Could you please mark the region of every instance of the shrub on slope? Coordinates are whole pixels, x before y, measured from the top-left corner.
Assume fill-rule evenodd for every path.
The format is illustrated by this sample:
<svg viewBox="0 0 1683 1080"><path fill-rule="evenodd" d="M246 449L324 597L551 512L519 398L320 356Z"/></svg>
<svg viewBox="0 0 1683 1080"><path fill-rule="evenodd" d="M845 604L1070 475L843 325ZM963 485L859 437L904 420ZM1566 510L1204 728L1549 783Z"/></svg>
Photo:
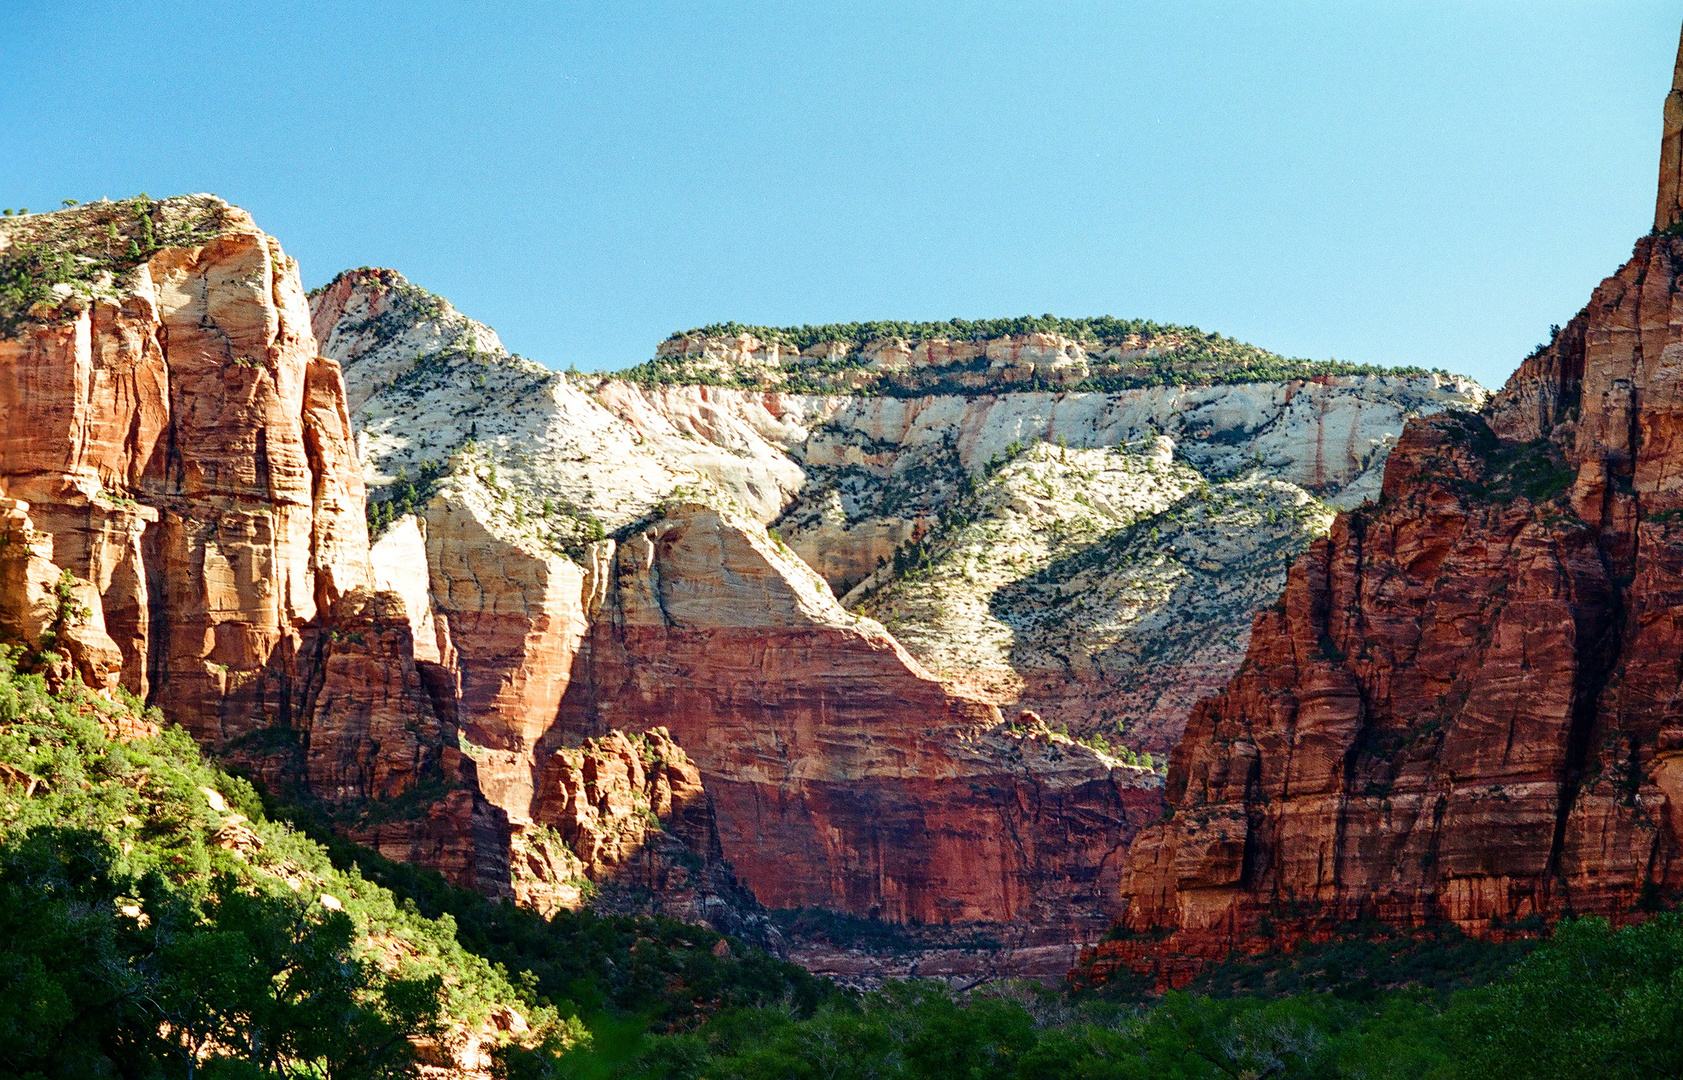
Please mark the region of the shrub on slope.
<svg viewBox="0 0 1683 1080"><path fill-rule="evenodd" d="M333 867L319 846L264 818L252 787L207 765L187 735L140 717L132 703L107 701L79 688L52 694L40 676L17 673L9 657L0 656L0 1076L258 1076L304 1074L337 1077L408 1075L420 1048L442 1058L486 1031L529 1028L522 1038L562 1046L584 1034L578 1020L564 1021L456 941L453 920L425 918L383 888ZM121 728L147 736L124 741L113 736Z"/></svg>

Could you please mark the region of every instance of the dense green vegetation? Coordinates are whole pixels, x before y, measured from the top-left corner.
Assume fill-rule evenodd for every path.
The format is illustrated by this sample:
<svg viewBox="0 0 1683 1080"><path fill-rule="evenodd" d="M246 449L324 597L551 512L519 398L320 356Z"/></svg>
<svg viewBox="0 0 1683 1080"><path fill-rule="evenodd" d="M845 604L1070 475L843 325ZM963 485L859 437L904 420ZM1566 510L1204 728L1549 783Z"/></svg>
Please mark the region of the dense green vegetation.
<svg viewBox="0 0 1683 1080"><path fill-rule="evenodd" d="M391 890L424 917L453 921L458 942L471 952L506 969L525 973L526 984L566 1015L585 1016L594 1025L627 1021L656 1031L683 1030L720 1008L779 1006L807 1016L836 990L798 967L737 943L728 955L715 955L714 948L727 938L709 929L672 920L563 911L550 918L446 883L436 872L396 863L328 831L321 816L300 807L284 807L268 799L277 814L320 845L337 868Z"/></svg>
<svg viewBox="0 0 1683 1080"><path fill-rule="evenodd" d="M202 244L224 229L224 206L219 200L185 197L154 202L143 193L134 199L90 204L45 215L11 218L0 224L12 241L0 258L0 337L16 336L28 322L51 321L65 298L62 286L72 295L87 297L96 291L95 281L105 272L118 279L163 247Z"/></svg>
<svg viewBox="0 0 1683 1080"><path fill-rule="evenodd" d="M715 957L716 933L668 922L574 915L551 921L446 885L435 874L395 865L334 838L332 851L268 816L254 787L207 764L186 734L174 728L124 742L112 737L119 724L143 724L136 702L110 701L72 686L54 694L39 675L19 673L10 655L0 654L0 1077L361 1077L411 1075L419 1047L483 1031L513 1011L531 1030L498 1050L507 1070L553 1059L565 1046L588 1040L587 1025L602 1030L679 1029L720 1008L776 1006L806 1015L832 990L798 969L743 947Z"/></svg>
<svg viewBox="0 0 1683 1080"><path fill-rule="evenodd" d="M799 1080L806 1078L1194 1080L1362 1078L1366 1080L1552 1080L1683 1076L1683 918L1668 914L1616 933L1604 920L1570 921L1530 956L1507 968L1518 950L1452 938L1410 943L1396 937L1310 948L1300 958L1231 963L1199 993L1177 992L1144 1003L1005 985L958 995L935 983L902 983L860 998L836 998L805 1019L780 1009L728 1010L696 1030L580 1048L561 1059L559 1075L580 1078ZM1268 989L1267 982L1296 970L1295 994ZM1254 986L1220 986L1221 978Z"/></svg>
<svg viewBox="0 0 1683 1080"><path fill-rule="evenodd" d="M412 1042L482 1025L497 1008L517 1009L554 1048L584 1035L580 1020L567 1020L457 942L452 921L426 918L358 875L335 870L316 845L265 819L252 786L209 767L179 729L124 743L109 736L117 724L137 722L136 707L75 690L53 694L39 675L18 674L9 657L0 657L0 1076L230 1076L311 1075L347 1077L404 1075L416 1056ZM387 955L374 941L393 943Z"/></svg>
<svg viewBox="0 0 1683 1080"><path fill-rule="evenodd" d="M1417 367L1388 368L1340 361L1312 361L1285 357L1249 344L1192 327L1110 317L1065 318L1049 315L979 320L954 319L936 322L880 321L777 328L725 322L671 334L668 340L691 338L734 338L745 333L796 352L824 342L848 345L845 353L818 360L784 361L777 372L737 371L687 355L659 357L618 373L618 377L647 384L699 383L814 393L848 392L902 396L940 393L973 394L998 391L973 376L988 369L986 358L948 366L894 374L866 372L865 344L898 338L912 345L931 339L978 341L1038 332L1062 334L1094 352L1116 346L1130 353L1118 362L1097 362L1089 378L1072 385L1042 383L1037 377L1012 389L1035 390L1052 389L1107 392L1161 385L1210 385L1303 379L1337 375L1426 374Z"/></svg>

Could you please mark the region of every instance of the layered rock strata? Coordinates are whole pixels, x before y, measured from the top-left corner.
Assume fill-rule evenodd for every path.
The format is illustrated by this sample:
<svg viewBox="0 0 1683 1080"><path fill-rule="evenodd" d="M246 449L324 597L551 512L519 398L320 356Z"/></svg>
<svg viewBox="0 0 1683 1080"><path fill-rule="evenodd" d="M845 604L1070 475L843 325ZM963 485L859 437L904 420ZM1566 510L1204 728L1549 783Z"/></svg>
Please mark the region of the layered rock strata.
<svg viewBox="0 0 1683 1080"><path fill-rule="evenodd" d="M1329 526L1333 511L1297 486L1251 474L1211 484L1193 468L1172 458L1173 441L1161 436L1147 443L1100 450L1036 445L996 472L925 534L843 598L844 604L876 617L941 677L1057 721L1084 718L1074 725L1102 746L1111 743L1166 758L1194 701L1219 689L1237 667L1249 635L1233 630L1278 593L1289 559Z"/></svg>
<svg viewBox="0 0 1683 1080"><path fill-rule="evenodd" d="M827 341L800 360L771 338L681 335L662 345L650 382L555 375L503 352L493 333L388 270L342 274L313 298L317 336L344 367L375 507L463 455L497 468L505 528L518 527L549 551L581 560L591 539L636 525L664 502L703 498L770 526L851 605L885 620L918 659L941 677L1004 706L1033 709L1057 726L1163 753L1179 733L1193 699L1229 678L1242 655L1251 613L1283 583L1285 562L1331 519L1316 503L1350 507L1376 494L1385 454L1408 416L1480 404L1483 391L1465 380L1439 374L1320 374L1310 381L1148 386L1110 392L1054 390L979 367L970 382L925 396L889 393L875 374L850 395L744 389L767 371L807 371L815 363L870 375L889 354L910 356L908 371L936 371L954 349L1004 357L1100 357L1119 348L1031 332L976 342ZM1153 513L1094 511L1072 470L1038 471L1035 487L984 511L998 561L984 583L961 575L938 605L895 588L908 554L935 560L967 543L950 527L996 463L1041 442L1073 452L1155 446L1179 467L1132 480L1126 502L1153 506ZM1099 579L1111 603L1058 603L1075 583L1050 580L1066 570ZM1169 354L1136 351L1127 364L1150 366ZM1178 616L1190 604L1201 612L1194 629ZM712 383L672 382L686 373Z"/></svg>
<svg viewBox="0 0 1683 1080"><path fill-rule="evenodd" d="M993 707L952 692L922 669L878 624L846 613L817 575L760 530L703 505L686 503L619 545L603 544L592 567L592 628L575 682L563 707L563 725L576 730L639 729L658 719L700 764L725 855L762 903L775 907L822 906L890 920L938 923L1024 920L1058 927L1102 918L1104 891L1125 841L1159 806L1157 777L1050 733L1009 730Z"/></svg>
<svg viewBox="0 0 1683 1080"><path fill-rule="evenodd" d="M1280 606L1258 615L1246 663L1224 694L1197 707L1168 772L1173 818L1140 834L1130 853L1127 927L1172 935L1150 950L1119 942L1100 963L1165 955L1216 956L1235 945L1367 915L1406 925L1445 920L1482 935L1526 919L1572 913L1631 918L1683 888L1683 722L1679 627L1683 609L1683 459L1677 439L1683 410L1683 238L1658 232L1638 241L1631 261L1598 287L1585 310L1518 369L1483 416L1451 415L1412 423L1389 461L1380 504L1341 515L1327 538L1296 563Z"/></svg>
<svg viewBox="0 0 1683 1080"><path fill-rule="evenodd" d="M1047 731L1010 729L992 705L955 693L924 671L878 624L846 613L819 577L755 523L703 504L677 504L623 539L593 543L582 566L545 550L501 513L489 463L451 474L418 521L408 518L375 546L378 575L406 549L425 548L436 633L456 658L458 730L486 798L506 816L514 833L514 894L541 909L576 905L595 885L598 905L623 908L640 888L648 909L730 925L747 917L729 866L761 904L819 906L897 920L1033 922L1051 932L1092 934L1112 917L1118 855L1139 825L1161 811L1159 777ZM591 786L616 794L579 796Z"/></svg>
<svg viewBox="0 0 1683 1080"><path fill-rule="evenodd" d="M317 354L295 263L242 212L206 195L159 201L106 202L0 225L0 257L32 287L56 282L25 309L6 313L9 333L0 340L0 405L9 420L0 442L6 537L0 560L0 631L36 651L41 664L63 654L96 689L123 688L158 703L200 740L278 783L296 784L328 805L409 798L430 788L463 787L450 800L417 802L410 820L386 827L387 842L473 886L495 884L498 847L471 824L489 812L451 759L453 738L425 693L401 602L373 591L359 466L339 366Z"/></svg>
<svg viewBox="0 0 1683 1080"><path fill-rule="evenodd" d="M345 273L313 297L316 334L344 365L378 526L392 508L416 508L375 549L399 543L425 554L429 582L405 587L459 673L459 721L485 793L533 843L525 862L538 877L567 878L569 864L540 840L552 826L542 795L554 754L610 733L666 728L699 767L720 854L762 902L932 923L1013 922L1085 937L1114 916L1121 848L1156 808L1158 779L1127 750L1120 759L1039 726L1006 726L996 704L1041 704L1060 727L1072 711L1117 736L1116 681L1134 685L1126 706L1162 722L1127 725L1133 746L1167 750L1192 696L1236 665L1248 611L1283 572L1284 556L1330 517L1296 480L1329 497L1360 501L1404 416L1478 398L1471 384L1441 376L1336 376L1301 384L1147 388L1119 393L1014 392L1001 374L995 392L921 399L770 392L553 375L503 351L494 334L388 270ZM972 524L1006 531L995 581L955 583L950 602L911 603L896 566L911 547L949 533L972 495L989 502ZM1183 644L1151 651L1139 637L1162 634L1168 606L1235 557L1214 534L1237 527L1265 531L1279 523L1281 551L1259 543L1239 589L1218 588ZM1172 569L1150 559L1111 574L1107 554L1130 529L1184 539ZM1085 557L1081 572L1111 585L1100 605L1070 604L1058 571ZM913 649L836 603L833 590L866 582L847 602L892 619ZM989 345L1002 356L1076 355L1073 344L1026 339ZM1037 440L1064 442L1051 469L1048 448L1000 465ZM1208 475L1233 486L1210 500ZM1059 611L1082 613L1074 631Z"/></svg>

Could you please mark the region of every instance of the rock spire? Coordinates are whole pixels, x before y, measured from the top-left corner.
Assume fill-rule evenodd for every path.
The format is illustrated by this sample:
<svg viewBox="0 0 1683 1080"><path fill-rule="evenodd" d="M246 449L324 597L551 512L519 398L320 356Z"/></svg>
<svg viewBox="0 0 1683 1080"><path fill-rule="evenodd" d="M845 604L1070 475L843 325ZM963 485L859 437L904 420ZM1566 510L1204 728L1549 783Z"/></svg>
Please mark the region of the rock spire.
<svg viewBox="0 0 1683 1080"><path fill-rule="evenodd" d="M1665 101L1664 123L1654 231L1662 231L1683 219L1683 37L1680 37L1679 53L1674 70L1673 86Z"/></svg>

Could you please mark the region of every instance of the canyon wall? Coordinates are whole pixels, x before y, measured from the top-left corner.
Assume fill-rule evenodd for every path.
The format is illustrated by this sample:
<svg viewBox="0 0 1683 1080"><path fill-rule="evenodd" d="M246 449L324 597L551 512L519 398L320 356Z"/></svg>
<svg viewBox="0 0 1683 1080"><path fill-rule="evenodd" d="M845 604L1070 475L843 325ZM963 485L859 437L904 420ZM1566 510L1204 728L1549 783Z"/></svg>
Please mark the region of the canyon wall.
<svg viewBox="0 0 1683 1080"><path fill-rule="evenodd" d="M675 503L624 537L593 542L578 562L542 547L535 532L522 535L492 482L490 463L477 463L446 478L419 518L406 517L374 546L377 577L424 556L435 636L453 656L457 728L486 799L506 816L514 836L514 895L539 907L575 906L584 880L615 889L659 878L660 910L717 923L731 913L706 908L707 896L741 906L735 879L768 907L820 906L890 920L1031 922L1051 933L1090 936L1114 918L1120 854L1139 826L1161 811L1160 778L1046 730L1007 727L995 706L954 692L924 671L877 623L848 614L814 572L752 520L701 503ZM685 762L690 810L672 814L660 837L636 834L635 794L587 794L589 829L576 820L582 781L605 767L579 760L580 749L629 739L660 749L649 762ZM631 853L676 836L688 849L650 870ZM696 897L672 893L699 872L706 886ZM591 867L573 860L609 847L619 852Z"/></svg>
<svg viewBox="0 0 1683 1080"><path fill-rule="evenodd" d="M1499 933L1521 921L1570 913L1633 918L1683 889L1683 685L1683 454L1678 440L1683 420L1683 238L1659 231L1638 241L1631 260L1596 289L1587 307L1516 372L1483 415L1453 414L1413 422L1389 460L1380 503L1340 515L1330 534L1294 565L1281 603L1257 616L1247 660L1224 694L1197 707L1168 770L1172 819L1142 832L1131 849L1126 926L1170 936L1148 947L1128 941L1102 947L1095 962L1146 964L1207 956L1367 915L1410 926L1446 920L1473 934Z"/></svg>
<svg viewBox="0 0 1683 1080"><path fill-rule="evenodd" d="M714 850L761 902L936 924L988 922L1040 927L1046 937L1089 938L1117 915L1122 853L1135 830L1160 811L1160 780L1134 750L1167 751L1195 694L1236 666L1247 620L1295 552L1331 519L1316 496L1358 502L1377 482L1379 464L1406 416L1481 400L1478 388L1448 375L1330 375L1311 381L1214 387L1155 386L1114 393L1037 390L1036 357L1082 353L1073 341L1033 334L992 352L1034 364L993 373L992 392L926 397L790 392L721 385L558 375L504 351L494 333L389 270L344 273L311 297L317 338L344 367L377 529L376 575L398 587L406 565L416 639L432 637L455 674L458 730L487 797L512 823L517 894L543 904L542 887L518 880L568 876L547 835L552 771L583 741L661 729L696 763L711 813L711 835L691 851ZM954 571L951 604L906 603L904 560L914 549L948 566L961 516L990 535L997 582ZM1085 572L1110 588L1092 604L1045 592L1091 591L1065 579L1022 585L1128 533L1143 555L1163 531L1174 559L1115 574L1108 554ZM766 365L759 342L739 335L729 375ZM1159 644L1190 591L1206 598L1169 649ZM717 354L718 341L700 338L661 355ZM1109 732L1084 745L1047 726ZM1086 474L1096 468L1117 483L1101 493ZM1244 581L1213 585L1225 560Z"/></svg>
<svg viewBox="0 0 1683 1080"><path fill-rule="evenodd" d="M28 303L1 311L0 394L15 421L0 440L6 540L0 559L0 627L54 674L146 696L222 756L331 815L344 831L389 856L438 868L452 880L551 911L596 897L752 931L756 905L821 906L894 921L1031 925L1053 938L1089 937L1115 917L1126 844L1161 808L1161 781L1149 764L1062 735L1022 708L1024 649L1045 644L1030 632L1071 598L1044 599L1027 580L1126 532L1230 530L1240 518L1172 517L1192 501L1282 523L1278 544L1301 544L1318 528L1313 495L1356 500L1402 417L1466 399L1474 390L1443 376L1335 376L1318 382L1097 392L1009 391L1064 371L1081 347L1041 333L984 349L1001 391L932 398L771 392L564 377L504 353L494 334L384 270L343 275L306 305L294 263L238 209L197 196L90 206L6 223L0 258L35 268ZM952 568L966 526L1009 537L996 583L920 609L908 600L910 555ZM1121 681L1084 638L1047 661L1090 689ZM1175 602L1173 588L1143 597L1114 590L1080 625ZM972 616L999 647L954 657ZM378 491L379 543L368 545L363 485ZM892 619L923 652L915 656L866 611ZM1222 626L1255 600L1243 595L1209 617ZM1081 697L1067 687L1041 693L1052 710ZM1188 543L1185 565L1226 558ZM1262 582L1279 554L1255 544ZM853 583L851 612L833 590Z"/></svg>
<svg viewBox="0 0 1683 1080"><path fill-rule="evenodd" d="M200 741L278 784L300 784L326 804L413 797L427 778L472 786L422 687L401 608L373 594L362 481L340 369L317 353L295 263L242 212L208 195L101 203L0 225L0 258L37 272L38 298L8 316L0 347L0 405L9 420L0 442L6 541L0 560L0 630L57 678L63 655L87 683L106 692L121 688L162 705ZM420 850L467 885L493 882L499 855L473 827L490 809L465 793L386 830L408 856Z"/></svg>
<svg viewBox="0 0 1683 1080"><path fill-rule="evenodd" d="M888 393L874 384L847 394L751 388L768 371L788 382L826 365L868 382L980 362L965 356L1068 358L1101 370L1164 360L1158 352L1092 347L1046 332L981 343L825 342L794 355L752 335L676 337L659 348L665 368L630 379L557 375L503 351L494 333L387 269L343 273L312 300L323 350L343 363L376 510L399 488L446 470L464 447L497 469L496 481L528 536L578 561L592 539L633 526L665 500L716 501L769 528L825 578L844 605L877 618L936 676L1002 707L1033 710L1055 727L1165 755L1197 697L1222 685L1242 658L1252 613L1282 586L1286 563L1331 521L1330 507L1355 505L1376 495L1385 456L1408 417L1483 403L1481 388L1445 373L1327 374L1291 381L1150 385L1108 392L1037 388L1027 368L977 369L937 394ZM1101 506L1085 486L1097 449L1134 464L1123 493ZM1078 468L1009 467L1013 453L1044 443L1089 463ZM984 532L993 563L983 575L964 554ZM931 566L915 584L903 572L909 557Z"/></svg>
<svg viewBox="0 0 1683 1080"><path fill-rule="evenodd" d="M24 286L0 300L0 403L9 421L0 443L0 635L52 679L78 677L102 692L128 691L158 706L224 760L247 769L271 788L323 811L346 833L391 857L434 867L454 882L549 908L578 901L584 885L620 873L668 884L678 914L698 914L715 892L676 880L693 861L707 879L711 821L695 810L700 781L680 751L651 734L635 741L659 768L618 785L596 779L624 754L618 733L570 753L580 798L554 809L570 840L511 818L495 799L507 785L532 781L474 742L482 727L459 728L461 714L518 714L527 700L546 701L553 721L571 654L585 628L558 618L553 633L520 622L512 644L498 602L535 586L534 603L578 607L578 566L511 564L486 571L487 592L439 588L469 640L457 649L442 618L435 622L425 542L417 530L389 536L379 559L370 552L362 474L339 364L318 354L295 263L241 211L209 196L103 203L0 223L0 259ZM552 661L561 674L508 690L482 674L502 649L528 667ZM486 569L435 559L441 579ZM585 843L592 830L621 837L622 846ZM721 890L740 889L722 873L712 874ZM460 539L440 521L439 540Z"/></svg>
<svg viewBox="0 0 1683 1080"><path fill-rule="evenodd" d="M846 613L814 571L764 533L708 506L685 503L617 546L604 545L590 573L600 585L583 663L589 683L574 682L561 719L568 730L639 729L659 722L700 762L726 856L763 904L775 907L820 906L897 921L934 923L1027 921L1090 934L1102 921L1125 841L1160 808L1157 777L1046 731L1007 729L994 707L951 691L922 669L879 624Z"/></svg>

